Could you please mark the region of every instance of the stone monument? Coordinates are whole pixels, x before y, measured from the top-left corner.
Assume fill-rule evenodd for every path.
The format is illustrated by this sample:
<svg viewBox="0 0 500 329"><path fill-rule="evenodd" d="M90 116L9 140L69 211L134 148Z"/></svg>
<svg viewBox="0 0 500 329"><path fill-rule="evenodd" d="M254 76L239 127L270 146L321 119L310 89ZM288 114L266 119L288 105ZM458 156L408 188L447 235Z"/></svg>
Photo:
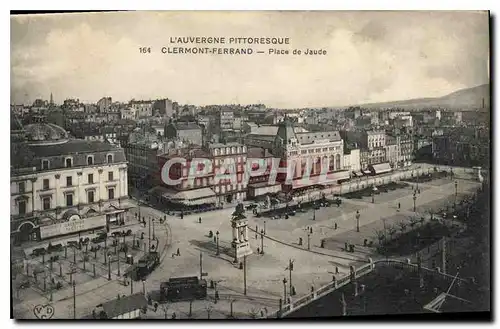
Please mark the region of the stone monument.
<svg viewBox="0 0 500 329"><path fill-rule="evenodd" d="M239 262L240 259L253 253L249 243L248 234L248 221L244 213L244 209L243 204L239 203L236 208L232 215L231 221L232 227L232 247L234 259L235 263Z"/></svg>

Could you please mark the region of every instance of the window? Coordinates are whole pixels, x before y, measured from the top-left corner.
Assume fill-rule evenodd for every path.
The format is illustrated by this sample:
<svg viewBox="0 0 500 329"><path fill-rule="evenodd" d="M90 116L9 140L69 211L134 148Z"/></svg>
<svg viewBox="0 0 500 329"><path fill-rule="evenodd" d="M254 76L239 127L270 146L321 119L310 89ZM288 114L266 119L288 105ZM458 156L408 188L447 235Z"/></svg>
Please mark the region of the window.
<svg viewBox="0 0 500 329"><path fill-rule="evenodd" d="M113 161L113 155L109 154L111 155L107 155L107 163L112 163Z"/></svg>
<svg viewBox="0 0 500 329"><path fill-rule="evenodd" d="M19 182L18 185L18 192L21 193L25 193L25 182Z"/></svg>
<svg viewBox="0 0 500 329"><path fill-rule="evenodd" d="M42 170L48 170L49 168L49 160L42 160Z"/></svg>
<svg viewBox="0 0 500 329"><path fill-rule="evenodd" d="M21 216L22 215L26 214L26 201L24 200L19 200L18 203L18 212Z"/></svg>
<svg viewBox="0 0 500 329"><path fill-rule="evenodd" d="M72 183L72 176L67 176L66 179L66 186L70 187L70 186L74 185Z"/></svg>
<svg viewBox="0 0 500 329"><path fill-rule="evenodd" d="M70 193L66 194L66 206L68 206L68 207L73 205L73 194L68 194Z"/></svg>
<svg viewBox="0 0 500 329"><path fill-rule="evenodd" d="M51 198L49 197L45 197L42 199L43 209L44 210L49 210L51 207Z"/></svg>
<svg viewBox="0 0 500 329"><path fill-rule="evenodd" d="M115 198L114 193L114 188L109 188L108 191L108 199L112 200L113 199Z"/></svg>
<svg viewBox="0 0 500 329"><path fill-rule="evenodd" d="M72 159L70 158L66 158L65 162L65 166L68 168L72 167Z"/></svg>
<svg viewBox="0 0 500 329"><path fill-rule="evenodd" d="M114 179L114 175L112 174L115 174L111 171L109 172L108 173L108 181L113 181Z"/></svg>
<svg viewBox="0 0 500 329"><path fill-rule="evenodd" d="M93 174L88 174L88 184L92 184L94 183L93 178Z"/></svg>
<svg viewBox="0 0 500 329"><path fill-rule="evenodd" d="M43 179L43 189L46 190L50 188L49 179Z"/></svg>
<svg viewBox="0 0 500 329"><path fill-rule="evenodd" d="M96 202L94 200L94 191L88 191L87 196L88 203L92 203Z"/></svg>
<svg viewBox="0 0 500 329"><path fill-rule="evenodd" d="M94 159L93 156L88 156L87 159L87 165L91 165L95 164L93 162Z"/></svg>

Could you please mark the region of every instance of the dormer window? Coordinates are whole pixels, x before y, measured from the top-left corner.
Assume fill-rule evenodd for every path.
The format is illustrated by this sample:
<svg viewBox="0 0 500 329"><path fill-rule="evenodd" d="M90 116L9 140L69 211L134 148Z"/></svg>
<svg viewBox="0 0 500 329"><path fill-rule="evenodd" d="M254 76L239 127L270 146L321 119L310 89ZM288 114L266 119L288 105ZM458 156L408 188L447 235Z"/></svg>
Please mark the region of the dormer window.
<svg viewBox="0 0 500 329"><path fill-rule="evenodd" d="M92 156L87 156L87 165L93 165L94 163L94 157Z"/></svg>
<svg viewBox="0 0 500 329"><path fill-rule="evenodd" d="M108 164L113 163L113 156L112 154L108 154L107 157L107 162Z"/></svg>
<svg viewBox="0 0 500 329"><path fill-rule="evenodd" d="M66 168L68 168L72 167L72 159L70 158L66 158L65 160L65 164Z"/></svg>
<svg viewBox="0 0 500 329"><path fill-rule="evenodd" d="M42 160L42 170L48 170L50 168L50 164L49 160Z"/></svg>

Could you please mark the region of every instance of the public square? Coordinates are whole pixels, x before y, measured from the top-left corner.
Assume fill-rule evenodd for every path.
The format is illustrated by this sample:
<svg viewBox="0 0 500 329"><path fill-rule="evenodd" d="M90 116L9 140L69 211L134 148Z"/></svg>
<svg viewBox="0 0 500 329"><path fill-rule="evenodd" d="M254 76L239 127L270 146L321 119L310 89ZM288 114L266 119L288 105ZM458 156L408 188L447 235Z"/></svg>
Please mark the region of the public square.
<svg viewBox="0 0 500 329"><path fill-rule="evenodd" d="M457 199L475 192L480 184L464 172L464 178L444 179L419 184L420 193L413 201L414 182L405 188L375 195L373 204L370 196L357 199L342 198L341 206L333 205L297 214L286 219L272 219L254 216L251 211L247 211L250 244L254 253L246 259L246 296L244 282L244 273L229 254L232 235L230 220L234 207L206 213L187 215L182 219L178 216L167 216L167 221L162 224L155 221L155 237L161 257L161 265L143 282L134 282L133 291L144 291L152 296L159 290L160 283L172 277L195 276L206 273L205 280L215 282L220 298L218 302L214 302L215 289L208 289L209 297L206 301L195 301L191 306L191 316L197 318L223 318L229 316L232 303L233 317L250 318L274 311L279 307L279 299L289 295L291 285L297 293L290 298L298 298L330 282L335 274L337 278L348 274L350 265L358 266L368 261L368 257L377 258L374 248L363 247L363 239L374 240L374 232L403 218L427 213L434 207L442 207L454 202L455 194L454 182L458 181ZM59 252L59 261L54 262L52 274L46 258L44 265L38 256L29 261L29 268L45 267L45 272L39 277L37 286L21 290L14 304L14 316L21 318L34 318L33 306L51 303L55 309L54 319L73 318L73 293L68 274L74 269L71 279L76 281L76 318L87 316L97 304L132 292L130 285L124 284L123 274L127 267L125 253L120 253L120 274L111 237L108 241L112 255L111 276L109 281L109 264L104 264L104 251L90 252L83 271L84 250L67 250L67 259ZM177 318L188 317L190 305L187 301L160 306L155 313L151 307L145 318L164 318L166 309L169 318L174 312ZM134 208L129 211L130 227L135 235L125 237L125 243L129 245L135 259L144 253L143 248L131 249L133 243L144 231L146 242L149 230L137 221L135 215L138 209ZM64 285L61 289L53 291L51 301L49 291L41 286L45 277L54 277ZM149 207L141 206L141 215L148 223L150 218L163 218L165 214ZM209 232L219 232L219 256L216 242L208 236ZM354 252L344 252L343 247L346 242L357 245ZM290 273L287 268L290 259L294 262L290 286ZM356 231L356 210L360 213L359 220L360 232ZM325 239L325 246L321 248L321 239ZM58 276L60 270L65 278ZM413 212L415 202L417 214ZM95 278L93 272L94 264L96 271ZM302 246L298 243L302 237ZM265 228L265 235L260 233Z"/></svg>

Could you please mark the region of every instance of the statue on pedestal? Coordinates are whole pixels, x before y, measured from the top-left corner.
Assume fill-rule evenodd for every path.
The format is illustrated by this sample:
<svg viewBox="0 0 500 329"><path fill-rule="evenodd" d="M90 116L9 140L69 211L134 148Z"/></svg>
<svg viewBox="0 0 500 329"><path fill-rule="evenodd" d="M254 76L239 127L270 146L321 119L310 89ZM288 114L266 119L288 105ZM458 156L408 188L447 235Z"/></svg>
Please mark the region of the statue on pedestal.
<svg viewBox="0 0 500 329"><path fill-rule="evenodd" d="M235 263L242 257L252 254L252 251L249 244L248 239L248 228L247 226L248 222L244 214L245 210L244 209L243 204L239 203L236 207L234 212L233 212L231 221L232 225L233 242L232 244L234 251Z"/></svg>

